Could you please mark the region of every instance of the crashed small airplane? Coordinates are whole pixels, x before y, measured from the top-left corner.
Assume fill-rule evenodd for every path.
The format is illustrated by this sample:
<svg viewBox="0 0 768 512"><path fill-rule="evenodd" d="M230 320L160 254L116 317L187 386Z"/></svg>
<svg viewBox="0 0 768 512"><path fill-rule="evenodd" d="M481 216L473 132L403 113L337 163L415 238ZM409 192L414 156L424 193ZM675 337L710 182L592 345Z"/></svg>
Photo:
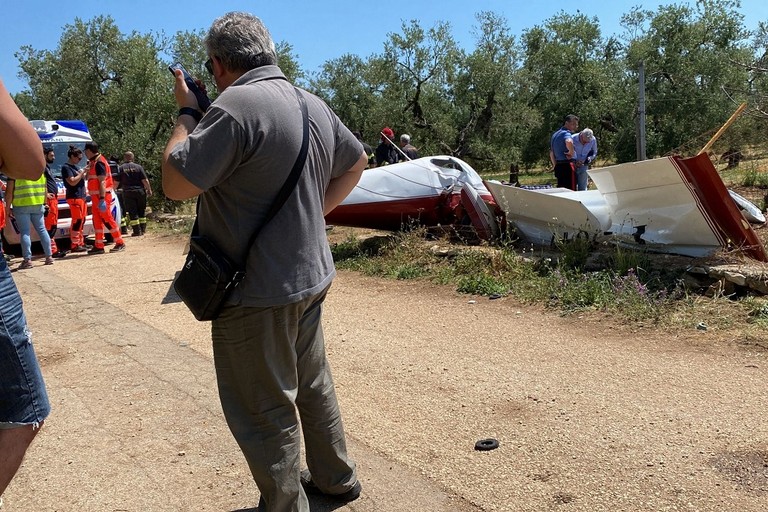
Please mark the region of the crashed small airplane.
<svg viewBox="0 0 768 512"><path fill-rule="evenodd" d="M588 170L597 190L576 192L561 188L527 190L491 181L486 183L496 202L505 213L507 219L519 232L533 243L548 244L556 237L564 238L581 235L593 237L609 236L623 244L657 252L665 252L697 257L710 255L720 248L737 249L755 260L768 262L768 256L745 214L759 223L766 220L756 207L736 194L728 192L707 154L688 158L673 156ZM743 214L738 205L747 211Z"/></svg>
<svg viewBox="0 0 768 512"><path fill-rule="evenodd" d="M448 226L470 221L481 238L490 239L498 234L498 227L493 210L494 200L479 174L470 166L458 158L447 156L432 156L365 170L358 184L342 203L326 216L326 222L330 224L396 231L414 224L429 226Z"/></svg>
<svg viewBox="0 0 768 512"><path fill-rule="evenodd" d="M471 224L482 239L492 239L499 233L498 220L503 218L520 236L535 244L548 245L554 240L580 236L609 237L623 244L647 250L698 257L709 255L721 248L741 250L745 255L759 261L768 261L768 255L749 222L764 223L765 218L757 207L737 194L727 190L708 156L701 154L690 159L674 156L611 166L588 171L597 189L577 192L560 188L527 189L493 181L484 182L473 168L459 159L447 156L429 157L367 170L354 190L325 220L332 224L388 230L398 230L414 222L425 226Z"/></svg>

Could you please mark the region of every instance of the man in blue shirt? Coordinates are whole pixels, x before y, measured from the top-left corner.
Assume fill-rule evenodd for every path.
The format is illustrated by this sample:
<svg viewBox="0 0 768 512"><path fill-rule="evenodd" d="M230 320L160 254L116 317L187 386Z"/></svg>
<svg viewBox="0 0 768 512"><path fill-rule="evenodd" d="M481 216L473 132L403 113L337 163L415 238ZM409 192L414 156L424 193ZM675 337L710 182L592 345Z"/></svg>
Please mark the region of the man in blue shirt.
<svg viewBox="0 0 768 512"><path fill-rule="evenodd" d="M573 142L575 153L575 170L577 185L577 190L582 191L587 190L588 182L588 178L587 171L590 165L595 159L597 155L597 143L592 130L587 127L573 137Z"/></svg>
<svg viewBox="0 0 768 512"><path fill-rule="evenodd" d="M550 147L550 160L554 168L554 173L557 180L557 187L568 188L572 190L577 190L576 183L574 162L575 152L573 142L572 133L578 130L578 126L579 118L572 114L565 116L563 126L552 135Z"/></svg>

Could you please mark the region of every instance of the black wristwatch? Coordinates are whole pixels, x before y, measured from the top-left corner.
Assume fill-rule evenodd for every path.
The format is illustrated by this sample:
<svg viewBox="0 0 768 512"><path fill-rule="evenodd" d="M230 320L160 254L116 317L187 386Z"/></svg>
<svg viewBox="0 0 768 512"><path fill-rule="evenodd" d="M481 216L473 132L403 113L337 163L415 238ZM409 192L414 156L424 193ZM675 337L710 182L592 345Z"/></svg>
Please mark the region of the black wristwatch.
<svg viewBox="0 0 768 512"><path fill-rule="evenodd" d="M202 118L202 113L197 110L191 107L182 107L178 112L178 116L188 115L194 118L199 123Z"/></svg>

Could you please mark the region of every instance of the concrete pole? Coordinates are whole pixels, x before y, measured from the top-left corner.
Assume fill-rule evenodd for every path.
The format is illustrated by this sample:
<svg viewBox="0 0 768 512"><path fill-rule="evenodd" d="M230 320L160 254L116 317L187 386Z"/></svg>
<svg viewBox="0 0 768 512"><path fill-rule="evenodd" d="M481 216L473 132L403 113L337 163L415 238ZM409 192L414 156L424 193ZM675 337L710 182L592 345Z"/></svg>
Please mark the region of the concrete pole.
<svg viewBox="0 0 768 512"><path fill-rule="evenodd" d="M639 79L639 92L638 105L637 128L637 160L640 161L647 159L646 152L646 136L645 117L646 113L645 100L645 79L644 62L640 62L638 73Z"/></svg>

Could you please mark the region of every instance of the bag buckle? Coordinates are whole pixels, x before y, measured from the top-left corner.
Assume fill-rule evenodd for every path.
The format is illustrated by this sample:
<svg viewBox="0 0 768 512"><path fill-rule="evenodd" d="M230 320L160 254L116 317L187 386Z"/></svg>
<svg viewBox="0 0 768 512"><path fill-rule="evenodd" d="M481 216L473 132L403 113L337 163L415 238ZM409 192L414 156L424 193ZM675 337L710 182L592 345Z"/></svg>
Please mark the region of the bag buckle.
<svg viewBox="0 0 768 512"><path fill-rule="evenodd" d="M239 270L235 272L225 288L225 291L238 286L245 276L245 271Z"/></svg>

